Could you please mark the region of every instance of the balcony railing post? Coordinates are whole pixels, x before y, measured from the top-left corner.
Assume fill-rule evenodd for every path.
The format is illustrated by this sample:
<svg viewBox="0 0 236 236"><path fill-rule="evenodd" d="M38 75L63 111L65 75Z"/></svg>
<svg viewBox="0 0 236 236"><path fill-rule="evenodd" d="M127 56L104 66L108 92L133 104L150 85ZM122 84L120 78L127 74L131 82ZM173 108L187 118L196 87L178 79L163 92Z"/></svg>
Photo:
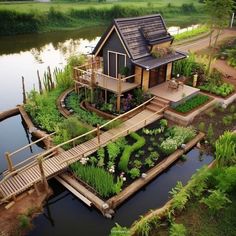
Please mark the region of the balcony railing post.
<svg viewBox="0 0 236 236"><path fill-rule="evenodd" d="M119 73L118 75L117 90L117 112L120 113L121 99L121 76Z"/></svg>

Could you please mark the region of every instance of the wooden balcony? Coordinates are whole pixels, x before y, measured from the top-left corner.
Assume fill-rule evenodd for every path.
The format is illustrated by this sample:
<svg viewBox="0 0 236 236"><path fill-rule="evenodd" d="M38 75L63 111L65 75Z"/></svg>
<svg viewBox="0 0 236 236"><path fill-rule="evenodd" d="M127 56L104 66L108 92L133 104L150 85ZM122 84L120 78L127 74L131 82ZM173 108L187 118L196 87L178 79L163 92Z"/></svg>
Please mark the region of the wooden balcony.
<svg viewBox="0 0 236 236"><path fill-rule="evenodd" d="M140 84L135 83L127 82L127 80L131 80L133 79L135 75L133 75L123 78L119 77L119 78L112 77L104 74L98 70L94 70L90 69L86 70L76 67L78 68L74 68L74 75L76 83L85 86L89 87L93 84L105 90L110 91L116 94L124 93L140 86Z"/></svg>

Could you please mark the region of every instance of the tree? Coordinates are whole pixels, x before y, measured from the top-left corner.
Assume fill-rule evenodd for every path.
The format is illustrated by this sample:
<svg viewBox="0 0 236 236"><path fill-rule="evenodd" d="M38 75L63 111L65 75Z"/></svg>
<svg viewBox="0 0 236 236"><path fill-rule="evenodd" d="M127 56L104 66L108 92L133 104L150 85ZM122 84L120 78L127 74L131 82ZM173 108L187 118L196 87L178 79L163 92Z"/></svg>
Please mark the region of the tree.
<svg viewBox="0 0 236 236"><path fill-rule="evenodd" d="M219 36L221 33L223 28L224 28L228 25L229 21L230 13L231 15L234 4L234 1L232 0L207 0L206 3L206 9L209 17L209 21L208 23L210 27L210 35L209 46L211 49L208 65L207 71L208 73L209 74L213 56L213 52L215 49ZM215 39L213 42L213 34L214 30L216 33Z"/></svg>

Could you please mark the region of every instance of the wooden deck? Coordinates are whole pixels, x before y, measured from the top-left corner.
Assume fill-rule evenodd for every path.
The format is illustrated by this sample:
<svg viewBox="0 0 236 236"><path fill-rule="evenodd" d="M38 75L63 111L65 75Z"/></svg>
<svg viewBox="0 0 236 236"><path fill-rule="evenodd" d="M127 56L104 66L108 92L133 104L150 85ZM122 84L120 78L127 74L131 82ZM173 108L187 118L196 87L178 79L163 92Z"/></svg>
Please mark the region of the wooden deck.
<svg viewBox="0 0 236 236"><path fill-rule="evenodd" d="M155 96L159 97L174 103L179 102L183 99L191 96L199 92L200 90L196 88L191 87L187 85L179 86L178 89L169 88L168 83L168 81L165 82L149 89L148 91Z"/></svg>
<svg viewBox="0 0 236 236"><path fill-rule="evenodd" d="M128 120L124 122L118 127L105 132L100 135L100 144L98 144L98 136L77 146L61 153L53 155L53 156L47 159L43 160L42 164L46 179L48 179L57 175L66 169L68 165L79 160L83 155L84 157L88 156L94 152L101 146L105 146L111 141L113 141L122 136L126 136L131 132L139 129L152 122L161 118L163 110L160 110L155 112L145 109L144 110ZM23 192L31 187L36 183L43 180L41 174L38 163L36 162L22 169L15 175L11 175L7 178L3 179L0 183L0 192L1 202L6 201L15 196Z"/></svg>

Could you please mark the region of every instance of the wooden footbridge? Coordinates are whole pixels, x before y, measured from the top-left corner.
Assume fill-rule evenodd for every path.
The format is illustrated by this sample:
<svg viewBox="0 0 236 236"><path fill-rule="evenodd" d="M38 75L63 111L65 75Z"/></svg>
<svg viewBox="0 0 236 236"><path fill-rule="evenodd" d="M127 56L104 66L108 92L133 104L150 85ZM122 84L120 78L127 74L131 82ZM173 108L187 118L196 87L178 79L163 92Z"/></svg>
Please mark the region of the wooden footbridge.
<svg viewBox="0 0 236 236"><path fill-rule="evenodd" d="M157 107L156 111L148 109L148 105L154 97L131 111L119 116L103 125L92 130L86 133L54 147L26 159L22 162L14 166L13 166L11 158L17 153L42 140L43 138L7 155L6 157L8 164L8 171L6 171L5 176L0 183L0 201L3 203L16 198L16 196L34 186L37 192L37 183L41 181L47 186L47 179L54 177L63 172L71 163L75 162L84 157L88 156L100 147L104 146L122 136L125 136L132 132L137 130L156 120L161 118L166 107ZM108 125L118 119L130 116L136 112L137 114L122 122L120 126L117 127L104 132L102 130ZM75 143L89 135L93 135L93 138L76 146ZM64 151L60 148L69 143L74 145L74 147L66 151Z"/></svg>

